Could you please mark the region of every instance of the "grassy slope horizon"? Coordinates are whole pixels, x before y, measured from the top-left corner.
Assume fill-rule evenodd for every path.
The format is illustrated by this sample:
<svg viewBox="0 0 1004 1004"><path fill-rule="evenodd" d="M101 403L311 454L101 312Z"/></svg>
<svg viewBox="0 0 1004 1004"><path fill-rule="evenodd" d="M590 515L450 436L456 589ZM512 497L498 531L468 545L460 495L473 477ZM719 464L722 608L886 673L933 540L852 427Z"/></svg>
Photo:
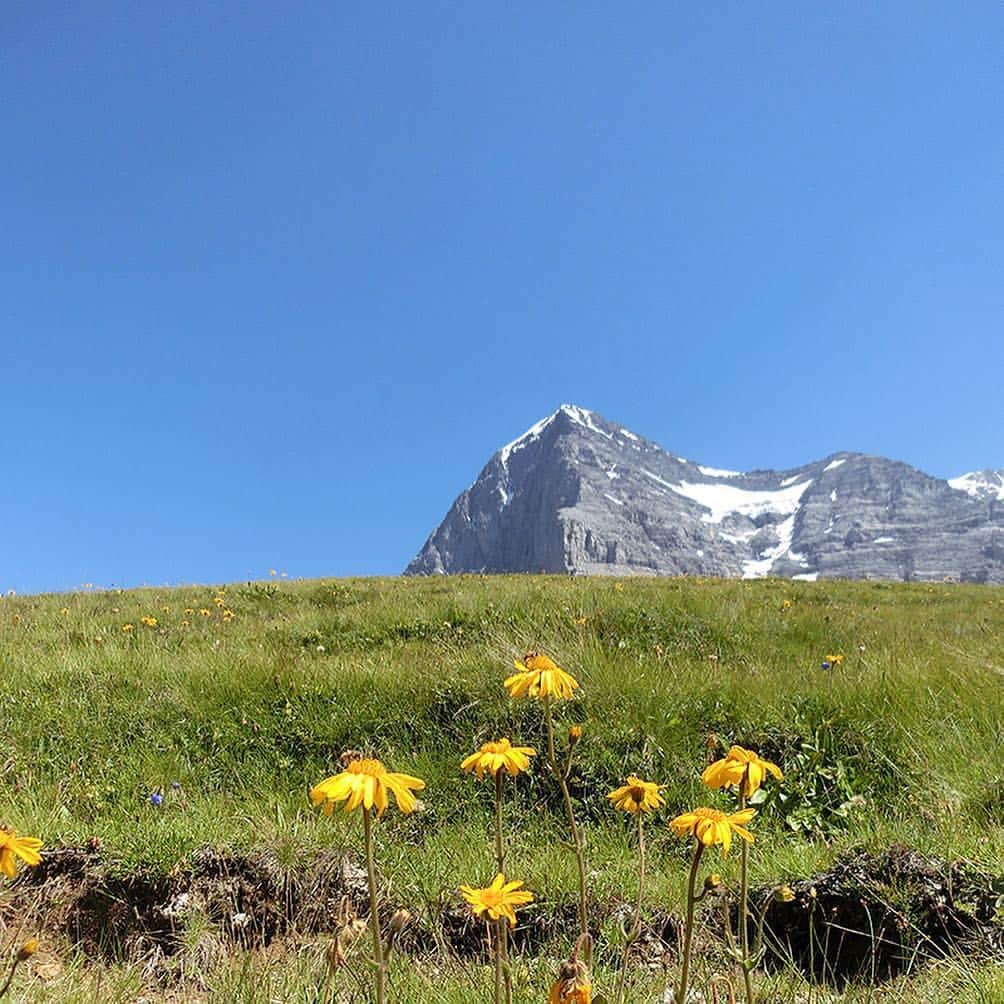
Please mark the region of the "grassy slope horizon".
<svg viewBox="0 0 1004 1004"><path fill-rule="evenodd" d="M545 650L581 681L583 696L560 710L563 722L585 724L577 783L579 812L585 817L596 900L611 901L632 888L634 863L625 825L607 807L604 795L632 771L666 784L667 811L651 825L653 871L648 905L679 910L686 851L664 825L670 815L716 799L698 783L710 737L762 749L786 769L786 805L764 807L752 862L757 882L804 878L846 849L902 842L949 859L968 858L999 875L1004 869L1004 725L1004 588L952 584L461 576L424 579L331 579L16 597L0 600L0 662L7 683L0 694L0 728L7 745L0 818L54 846L97 838L117 865L168 871L202 844L271 849L292 863L329 848L358 846L353 819L320 817L306 804L308 786L336 770L340 751L357 747L428 781L423 814L406 820L390 812L380 828L380 864L404 902L427 903L454 894L457 882L490 880L490 788L460 774L458 762L482 742L501 734L540 746L539 709L510 701L501 685L515 658L528 649ZM511 874L525 879L544 908L572 895L573 865L560 846L560 816L543 770L535 770L510 788ZM820 663L836 652L845 655L841 666L826 672ZM151 792L164 792L163 806L151 805Z"/></svg>

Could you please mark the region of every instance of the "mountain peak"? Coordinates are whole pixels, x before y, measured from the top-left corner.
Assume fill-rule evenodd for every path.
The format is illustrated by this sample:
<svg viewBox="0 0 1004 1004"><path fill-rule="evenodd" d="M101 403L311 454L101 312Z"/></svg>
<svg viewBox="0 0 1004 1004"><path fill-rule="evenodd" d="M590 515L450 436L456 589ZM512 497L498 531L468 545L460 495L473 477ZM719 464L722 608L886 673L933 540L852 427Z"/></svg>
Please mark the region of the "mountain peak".
<svg viewBox="0 0 1004 1004"><path fill-rule="evenodd" d="M498 450L496 454L502 464L506 465L513 453L522 449L539 439L549 428L556 427L561 431L568 431L577 427L609 440L618 435L629 440L640 441L637 436L620 426L609 422L598 413L574 404L563 403L553 412L532 425L524 433Z"/></svg>
<svg viewBox="0 0 1004 1004"><path fill-rule="evenodd" d="M947 577L1004 583L1004 471L979 471L945 482L897 461L844 451L787 471L753 470L745 473L692 463L581 406L565 403L495 453L472 485L457 498L446 517L405 572L409 574L464 572L556 572L582 574L714 575L743 577L939 579Z"/></svg>

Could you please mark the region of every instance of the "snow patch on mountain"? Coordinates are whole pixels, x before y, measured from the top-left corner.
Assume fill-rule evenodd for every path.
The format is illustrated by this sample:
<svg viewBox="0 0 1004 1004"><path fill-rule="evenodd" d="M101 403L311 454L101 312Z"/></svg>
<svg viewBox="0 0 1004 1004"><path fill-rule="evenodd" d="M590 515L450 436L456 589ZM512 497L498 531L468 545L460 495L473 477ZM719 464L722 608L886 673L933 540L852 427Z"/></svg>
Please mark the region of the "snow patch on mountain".
<svg viewBox="0 0 1004 1004"><path fill-rule="evenodd" d="M719 478L727 478L729 479L743 476L743 473L734 471L698 465L698 469L704 476Z"/></svg>
<svg viewBox="0 0 1004 1004"><path fill-rule="evenodd" d="M792 514L777 526L778 543L762 552L758 558L745 561L742 567L742 578L747 579L762 578L768 575L776 561L790 551L793 536L796 513Z"/></svg>
<svg viewBox="0 0 1004 1004"><path fill-rule="evenodd" d="M777 490L750 490L728 485L683 482L678 485L671 485L645 471L651 477L675 491L710 510L709 514L702 517L703 523L720 524L726 517L735 514L751 518L768 513L774 513L787 516L796 512L803 494L812 483L812 479Z"/></svg>
<svg viewBox="0 0 1004 1004"><path fill-rule="evenodd" d="M954 489L962 491L975 498L984 499L995 498L1004 502L1004 470L982 470L968 473L948 480L948 484Z"/></svg>
<svg viewBox="0 0 1004 1004"><path fill-rule="evenodd" d="M676 490L678 486L661 478L661 477L646 469L641 469L641 473L664 487L671 490Z"/></svg>

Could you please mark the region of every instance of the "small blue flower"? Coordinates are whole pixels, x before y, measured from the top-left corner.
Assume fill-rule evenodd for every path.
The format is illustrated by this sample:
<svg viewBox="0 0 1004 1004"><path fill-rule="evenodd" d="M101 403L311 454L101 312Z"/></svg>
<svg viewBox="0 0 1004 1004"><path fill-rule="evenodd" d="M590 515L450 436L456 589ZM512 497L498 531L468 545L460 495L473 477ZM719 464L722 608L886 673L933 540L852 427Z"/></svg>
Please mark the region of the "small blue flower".
<svg viewBox="0 0 1004 1004"><path fill-rule="evenodd" d="M827 670L831 669L831 663L828 661L823 661L821 665L822 670Z"/></svg>
<svg viewBox="0 0 1004 1004"><path fill-rule="evenodd" d="M152 792L149 796L149 803L156 807L161 805L163 801L163 795L158 792Z"/></svg>

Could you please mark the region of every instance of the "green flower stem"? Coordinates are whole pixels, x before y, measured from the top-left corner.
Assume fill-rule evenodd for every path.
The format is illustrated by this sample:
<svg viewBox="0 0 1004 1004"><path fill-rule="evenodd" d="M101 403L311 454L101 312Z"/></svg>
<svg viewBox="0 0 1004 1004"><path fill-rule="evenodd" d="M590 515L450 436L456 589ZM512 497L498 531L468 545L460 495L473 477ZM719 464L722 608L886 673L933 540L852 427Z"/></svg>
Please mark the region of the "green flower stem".
<svg viewBox="0 0 1004 1004"><path fill-rule="evenodd" d="M739 923L740 946L742 959L741 966L744 981L747 1004L754 1004L754 997L751 979L752 960L749 947L749 845L746 840L741 840L741 859ZM739 812L745 810L747 798L746 791L748 783L749 769L747 764L739 789Z"/></svg>
<svg viewBox="0 0 1004 1004"><path fill-rule="evenodd" d="M497 872L504 874L505 870L505 855L503 833L503 814L502 805L503 773L501 769L494 774L495 792L495 851Z"/></svg>
<svg viewBox="0 0 1004 1004"><path fill-rule="evenodd" d="M364 807L363 815L367 870L370 898L371 924L373 940L375 975L375 994L376 1004L385 1004L385 970L378 909L371 812Z"/></svg>
<svg viewBox="0 0 1004 1004"><path fill-rule="evenodd" d="M561 790L569 826L572 834L573 848L577 864L579 891L578 916L581 934L586 936L583 953L587 965L591 960L591 939L589 938L587 910L585 861L581 835L575 819L575 815L567 782L571 766L571 757L569 757L564 771L559 767L556 756L553 724L549 697L545 697L543 701L547 736L547 753L548 763Z"/></svg>
<svg viewBox="0 0 1004 1004"><path fill-rule="evenodd" d="M501 948L503 929L506 922L504 917L494 922L495 935L494 944L492 937L493 923L486 912L485 917L488 942L493 961L494 973L494 1004L503 1004L504 978Z"/></svg>
<svg viewBox="0 0 1004 1004"><path fill-rule="evenodd" d="M503 875L505 871L505 851L503 833L503 815L502 802L503 782L504 776L501 768L494 774L495 792L495 851L497 872ZM512 975L508 957L508 928L504 922L500 922L497 940L497 951L503 970L505 1004L512 1004Z"/></svg>
<svg viewBox="0 0 1004 1004"><path fill-rule="evenodd" d="M695 852L689 876L687 899L687 911L681 967L680 982L676 997L676 1004L685 1004L687 995L694 926L695 906L698 898L695 894L695 886L700 862L705 846L695 837Z"/></svg>
<svg viewBox="0 0 1004 1004"><path fill-rule="evenodd" d="M641 927L641 914L645 876L645 849L643 820L645 815L640 811L636 813L638 832L639 875L638 891L634 916L631 928L626 939L615 997L616 1004L622 1004L630 949L639 936Z"/></svg>

